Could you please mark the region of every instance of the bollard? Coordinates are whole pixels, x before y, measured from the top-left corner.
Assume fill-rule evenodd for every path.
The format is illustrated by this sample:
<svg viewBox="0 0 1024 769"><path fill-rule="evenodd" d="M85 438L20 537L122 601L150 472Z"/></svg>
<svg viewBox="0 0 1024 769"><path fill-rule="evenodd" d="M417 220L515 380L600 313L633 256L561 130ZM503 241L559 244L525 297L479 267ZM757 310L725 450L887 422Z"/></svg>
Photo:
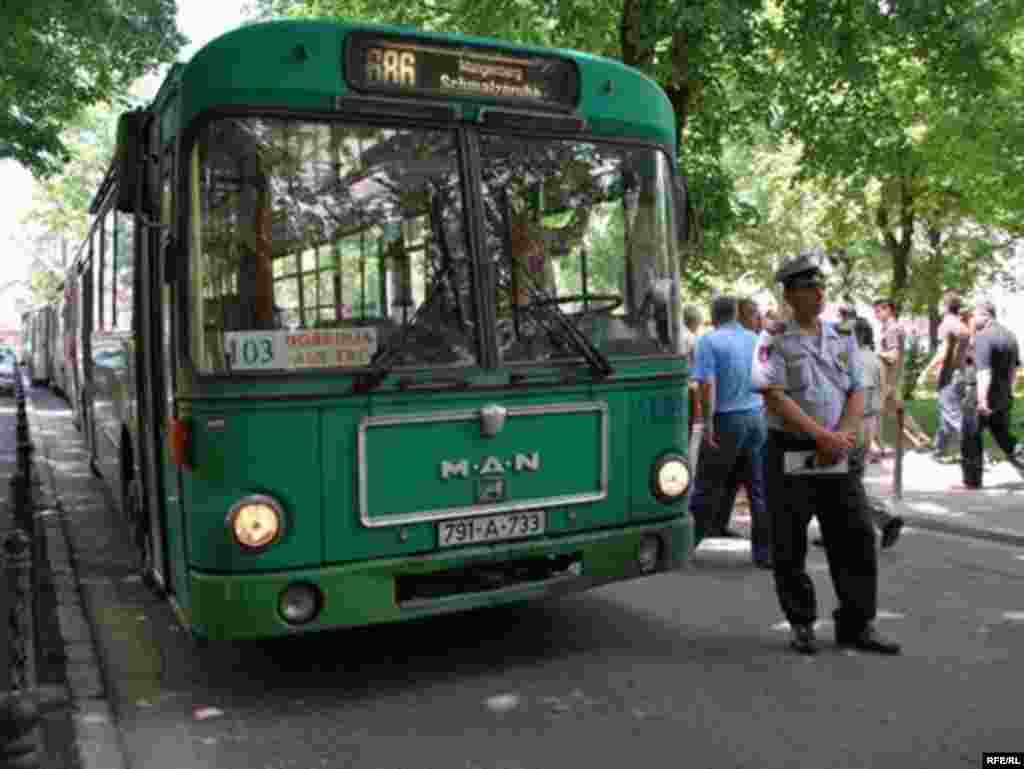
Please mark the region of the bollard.
<svg viewBox="0 0 1024 769"><path fill-rule="evenodd" d="M0 694L0 769L34 769L40 765L38 732L40 713L34 698L27 692L23 690Z"/></svg>
<svg viewBox="0 0 1024 769"><path fill-rule="evenodd" d="M4 769L33 769L39 766L39 756L37 732L38 722L38 707L34 697L23 688L15 688L16 683L26 683L25 637L21 616L28 609L25 605L29 593L28 576L31 540L23 530L13 530L5 536L2 544L4 596L4 667L6 691L0 694L0 766Z"/></svg>
<svg viewBox="0 0 1024 769"><path fill-rule="evenodd" d="M896 415L897 419L896 447L895 451L894 476L893 480L894 484L893 490L895 499L899 501L903 499L903 469L904 447L904 409L902 404L898 406Z"/></svg>
<svg viewBox="0 0 1024 769"><path fill-rule="evenodd" d="M0 575L0 692L12 690L13 686L13 660L15 652L14 645L15 638L12 632L15 617L14 612L16 607L11 582L6 573Z"/></svg>
<svg viewBox="0 0 1024 769"><path fill-rule="evenodd" d="M2 544L3 580L5 584L4 595L5 656L6 689L14 689L25 683L26 662L25 655L27 651L25 647L26 633L23 618L29 610L28 603L31 586L29 580L31 541L25 532L17 529L6 535Z"/></svg>
<svg viewBox="0 0 1024 769"><path fill-rule="evenodd" d="M33 508L32 491L30 477L26 474L20 472L12 477L10 498L14 517L18 524L27 528L32 525L32 516Z"/></svg>

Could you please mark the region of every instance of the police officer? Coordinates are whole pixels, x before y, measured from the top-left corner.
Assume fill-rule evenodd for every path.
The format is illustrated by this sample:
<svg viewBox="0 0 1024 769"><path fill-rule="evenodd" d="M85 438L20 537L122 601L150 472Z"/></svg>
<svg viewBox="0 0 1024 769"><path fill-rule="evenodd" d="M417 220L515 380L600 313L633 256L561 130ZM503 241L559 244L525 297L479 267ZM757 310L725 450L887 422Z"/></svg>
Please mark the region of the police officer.
<svg viewBox="0 0 1024 769"><path fill-rule="evenodd" d="M836 641L839 646L886 654L899 654L900 646L879 636L873 626L877 597L877 560L874 529L863 501L864 493L859 475L848 460L858 441L864 407L862 374L855 337L820 319L825 297L820 252L805 252L783 264L776 277L793 312L793 320L763 331L752 364L752 387L764 394L768 428L766 471L768 508L773 511L773 551L775 584L781 607L792 629L791 647L803 654L815 654L818 648L814 630L817 608L813 583L806 571L807 528L812 516L817 516L839 605L835 613Z"/></svg>

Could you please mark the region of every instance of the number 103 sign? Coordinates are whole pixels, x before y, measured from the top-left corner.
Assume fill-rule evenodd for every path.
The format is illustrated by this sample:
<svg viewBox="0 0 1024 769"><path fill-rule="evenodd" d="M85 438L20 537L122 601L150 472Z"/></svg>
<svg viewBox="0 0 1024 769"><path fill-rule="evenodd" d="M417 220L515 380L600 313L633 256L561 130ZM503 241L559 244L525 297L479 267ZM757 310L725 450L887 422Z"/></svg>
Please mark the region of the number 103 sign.
<svg viewBox="0 0 1024 769"><path fill-rule="evenodd" d="M225 333L225 352L231 369L240 371L343 367L355 367L368 365L377 348L376 329L370 328L311 331L242 331Z"/></svg>

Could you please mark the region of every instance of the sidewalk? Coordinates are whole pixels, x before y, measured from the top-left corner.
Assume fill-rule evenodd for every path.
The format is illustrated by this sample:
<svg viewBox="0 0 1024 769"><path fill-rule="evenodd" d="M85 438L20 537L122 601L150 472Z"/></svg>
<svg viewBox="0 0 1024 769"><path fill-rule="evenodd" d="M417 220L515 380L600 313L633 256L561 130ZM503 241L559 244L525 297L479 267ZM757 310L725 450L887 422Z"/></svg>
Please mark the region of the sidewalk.
<svg viewBox="0 0 1024 769"><path fill-rule="evenodd" d="M1005 461L985 467L983 489L967 490L956 487L963 482L959 463L943 464L933 459L929 453L905 452L903 466L903 500L894 499L894 459L885 459L882 463L868 466L865 482L868 493L891 502L894 511L906 518L907 524L921 528L989 539L1015 545L1024 545L1024 481L1011 464Z"/></svg>
<svg viewBox="0 0 1024 769"><path fill-rule="evenodd" d="M1011 464L1005 461L985 466L984 487L978 490L956 488L963 482L959 463L946 464L937 461L928 453L909 451L903 457L903 499L896 499L894 489L895 459L890 457L877 464L869 465L865 477L865 486L868 494L886 501L894 513L901 515L909 526L1024 546L1024 481ZM742 489L738 495L732 520L736 529L746 534L750 524L748 501ZM816 530L816 523L812 520L811 528Z"/></svg>
<svg viewBox="0 0 1024 769"><path fill-rule="evenodd" d="M89 488L97 484L85 463L86 456L59 428L72 432L70 412L62 408L47 418L37 412L37 401L64 404L47 388L33 388L24 382L29 440L32 446L32 525L36 556L33 565L33 581L36 585L33 648L28 657L37 660L37 683L59 694L69 705L43 717L38 769L124 769L116 720L108 701L87 604L83 600L75 549L67 536L66 514L79 506L79 499L102 499ZM16 442L16 425L0 419L0 451ZM58 495L58 477L74 492ZM102 525L96 520L97 534L102 536Z"/></svg>

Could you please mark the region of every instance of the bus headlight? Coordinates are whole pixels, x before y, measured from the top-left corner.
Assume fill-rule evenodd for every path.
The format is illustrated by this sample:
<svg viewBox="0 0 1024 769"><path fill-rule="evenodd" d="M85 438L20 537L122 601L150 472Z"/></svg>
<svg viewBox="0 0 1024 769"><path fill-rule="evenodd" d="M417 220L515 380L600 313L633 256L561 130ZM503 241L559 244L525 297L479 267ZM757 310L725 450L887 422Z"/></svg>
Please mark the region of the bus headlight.
<svg viewBox="0 0 1024 769"><path fill-rule="evenodd" d="M690 472L685 459L677 454L667 454L659 458L653 467L652 480L652 490L655 497L666 504L678 501L686 491L690 482Z"/></svg>
<svg viewBox="0 0 1024 769"><path fill-rule="evenodd" d="M284 516L282 506L271 497L264 495L252 495L239 500L229 511L226 522L234 540L239 546L248 551L258 551L269 547L280 539L284 528Z"/></svg>

